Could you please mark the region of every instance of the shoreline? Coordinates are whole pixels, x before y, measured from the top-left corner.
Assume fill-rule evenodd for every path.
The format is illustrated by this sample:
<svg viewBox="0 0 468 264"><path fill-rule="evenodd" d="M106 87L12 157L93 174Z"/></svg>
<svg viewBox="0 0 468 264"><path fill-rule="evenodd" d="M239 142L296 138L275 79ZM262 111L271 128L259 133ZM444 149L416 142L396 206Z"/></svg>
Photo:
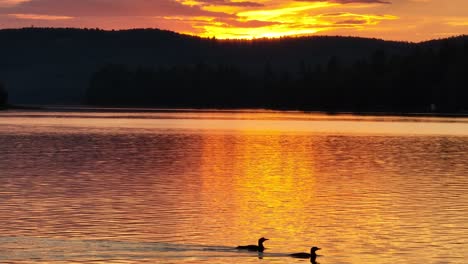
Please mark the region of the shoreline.
<svg viewBox="0 0 468 264"><path fill-rule="evenodd" d="M208 113L212 112L235 113L273 113L277 112L290 113L316 114L332 116L340 115L357 116L384 116L407 117L422 117L445 118L468 118L468 112L452 113L419 112L397 112L375 111L357 111L359 112L345 111L315 110L260 108L191 108L149 107L115 106L116 107L99 106L77 105L7 105L6 108L0 108L0 111L18 111L25 110L47 112L87 112L110 113L180 113L189 112Z"/></svg>

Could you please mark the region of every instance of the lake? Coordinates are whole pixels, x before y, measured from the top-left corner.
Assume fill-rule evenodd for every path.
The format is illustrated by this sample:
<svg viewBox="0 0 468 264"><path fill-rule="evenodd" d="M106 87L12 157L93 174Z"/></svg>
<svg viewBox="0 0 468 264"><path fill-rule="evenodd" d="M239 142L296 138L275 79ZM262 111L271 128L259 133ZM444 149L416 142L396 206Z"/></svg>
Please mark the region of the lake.
<svg viewBox="0 0 468 264"><path fill-rule="evenodd" d="M289 253L308 252L311 246L320 246L318 262L322 264L443 263L468 263L468 118L405 117L334 115L292 112L256 111L152 111L96 111L86 108L85 111L9 111L0 113L0 263L242 263L310 263L288 257ZM265 243L267 249L263 255L235 250L236 245L255 244L261 236L269 238Z"/></svg>

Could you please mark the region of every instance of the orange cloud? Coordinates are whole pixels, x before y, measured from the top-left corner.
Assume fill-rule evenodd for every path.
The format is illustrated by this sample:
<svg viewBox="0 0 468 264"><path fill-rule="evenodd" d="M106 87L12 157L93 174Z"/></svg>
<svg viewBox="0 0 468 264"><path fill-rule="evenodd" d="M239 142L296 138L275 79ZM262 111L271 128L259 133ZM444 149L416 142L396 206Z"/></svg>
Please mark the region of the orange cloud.
<svg viewBox="0 0 468 264"><path fill-rule="evenodd" d="M0 0L0 8L5 7L9 7L17 5L23 2L26 2L30 0Z"/></svg>
<svg viewBox="0 0 468 264"><path fill-rule="evenodd" d="M357 14L340 12L333 15L321 13L326 10L343 6L336 2L326 2L320 1L302 2L296 1L287 5L278 5L271 8L266 7L258 9L242 11L237 12L235 21L246 23L254 20L258 26L254 27L246 27L238 23L194 25L203 33L197 35L209 37L214 36L221 38L253 38L272 37L302 35L307 35L330 31L339 28L350 28L361 29L366 26L375 25L384 20L396 20L397 16L387 15Z"/></svg>
<svg viewBox="0 0 468 264"><path fill-rule="evenodd" d="M390 4L390 2L389 1L379 0L328 0L328 2L338 3L343 4L364 3L371 4ZM325 2L325 0L321 1L322 0L297 0L295 1L306 2Z"/></svg>
<svg viewBox="0 0 468 264"><path fill-rule="evenodd" d="M247 1L238 1L218 0L199 0L199 3L206 5L219 6L228 6L247 7L259 7L264 6L263 4L255 2Z"/></svg>
<svg viewBox="0 0 468 264"><path fill-rule="evenodd" d="M62 20L73 19L73 17L65 16L60 16L44 15L26 14L10 14L8 15L19 19L36 20Z"/></svg>
<svg viewBox="0 0 468 264"><path fill-rule="evenodd" d="M197 6L187 6L173 0L159 0L155 1L139 0L31 0L29 1L21 1L14 5L0 9L0 13L15 13L60 16L70 16L74 17L78 16L91 17L97 16L101 17L106 16L147 16L170 15L186 15L195 16L204 15L223 16L223 13L215 13L203 10Z"/></svg>
<svg viewBox="0 0 468 264"><path fill-rule="evenodd" d="M363 36L399 40L421 40L456 34L468 33L466 18L468 14L468 2L464 0L451 0L451 5L437 0L260 0L0 0L0 26L7 27L29 26L33 24L43 26L78 27L98 27L108 29L122 29L139 27L150 28L161 28L204 37L231 38L251 38L322 34Z"/></svg>

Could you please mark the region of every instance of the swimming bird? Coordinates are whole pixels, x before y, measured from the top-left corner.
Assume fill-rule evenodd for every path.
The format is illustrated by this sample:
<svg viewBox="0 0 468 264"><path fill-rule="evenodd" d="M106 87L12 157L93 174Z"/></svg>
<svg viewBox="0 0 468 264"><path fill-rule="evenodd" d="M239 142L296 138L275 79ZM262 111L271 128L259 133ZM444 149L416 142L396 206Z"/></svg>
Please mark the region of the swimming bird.
<svg viewBox="0 0 468 264"><path fill-rule="evenodd" d="M308 253L298 253L290 254L289 256L296 258L303 258L305 259L310 258L311 262L314 264L317 256L316 251L320 250L320 248L314 246L314 247L311 248L310 254Z"/></svg>
<svg viewBox="0 0 468 264"><path fill-rule="evenodd" d="M264 245L263 247L263 242L268 240L270 240L263 237L258 240L258 245L253 245L239 246L235 248L242 250L254 251L263 252L265 249Z"/></svg>

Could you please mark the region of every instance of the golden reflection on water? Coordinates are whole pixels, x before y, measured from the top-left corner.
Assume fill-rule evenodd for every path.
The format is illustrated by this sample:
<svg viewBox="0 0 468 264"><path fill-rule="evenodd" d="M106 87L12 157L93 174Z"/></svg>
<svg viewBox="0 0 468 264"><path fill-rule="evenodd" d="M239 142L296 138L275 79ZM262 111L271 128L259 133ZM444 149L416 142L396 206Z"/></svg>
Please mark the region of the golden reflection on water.
<svg viewBox="0 0 468 264"><path fill-rule="evenodd" d="M261 235L271 239L265 243L268 249L262 261L266 263L292 263L285 253L305 252L314 245L324 248L319 263L463 263L468 257L468 154L468 137L461 132L439 135L440 131L454 129L451 123L423 123L427 132L432 124L436 132L421 135L398 133L381 134L387 128L400 123L375 122L370 131L348 133L314 132L317 124L311 125L311 130L291 133L297 123L281 119L281 128L250 120L246 123L231 123L216 119L174 120L177 125L149 117L143 120L104 120L100 128L94 116L80 121L60 118L61 126L54 120L38 129L12 117L0 121L0 261L24 263L65 263L71 261L91 263L255 263L259 261L256 255L231 251L238 244L254 244ZM203 128L196 122L216 123L213 129ZM334 129L342 122L334 120ZM347 127L349 120L340 124Z"/></svg>
<svg viewBox="0 0 468 264"><path fill-rule="evenodd" d="M228 244L234 241L241 241L245 243L256 242L257 236L276 237L267 243L271 245L285 243L284 238L296 236L298 232L303 232L303 225L296 224L307 222L307 217L302 213L314 197L314 187L315 177L310 157L310 151L303 151L307 147L296 145L300 142L292 142L280 134L250 136L240 135L221 139L210 136L204 139L203 156L201 163L201 175L205 190L201 192L211 194L210 190L216 190L216 195L222 194L222 197L212 197L214 203L208 207L215 208L230 206L224 210L229 211L229 219L222 219L236 226L244 227L229 236ZM306 186L301 184L301 175L308 178ZM291 151L291 143L302 149ZM221 219L211 214L206 217ZM282 236L275 236L278 231Z"/></svg>

